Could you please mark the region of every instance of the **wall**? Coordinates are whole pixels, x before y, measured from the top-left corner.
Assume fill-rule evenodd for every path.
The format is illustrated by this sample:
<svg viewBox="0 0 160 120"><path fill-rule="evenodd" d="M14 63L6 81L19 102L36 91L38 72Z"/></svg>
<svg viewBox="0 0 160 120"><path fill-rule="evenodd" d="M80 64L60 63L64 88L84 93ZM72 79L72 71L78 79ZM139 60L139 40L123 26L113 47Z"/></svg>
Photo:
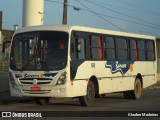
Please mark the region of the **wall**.
<svg viewBox="0 0 160 120"><path fill-rule="evenodd" d="M2 41L1 30L0 33L0 60L2 60Z"/></svg>
<svg viewBox="0 0 160 120"><path fill-rule="evenodd" d="M157 72L157 78L159 82L160 80L160 39L158 37L157 40L157 70L158 74Z"/></svg>
<svg viewBox="0 0 160 120"><path fill-rule="evenodd" d="M1 35L2 27L2 11L0 11L0 47L2 44L2 39ZM1 47L0 49L1 51Z"/></svg>

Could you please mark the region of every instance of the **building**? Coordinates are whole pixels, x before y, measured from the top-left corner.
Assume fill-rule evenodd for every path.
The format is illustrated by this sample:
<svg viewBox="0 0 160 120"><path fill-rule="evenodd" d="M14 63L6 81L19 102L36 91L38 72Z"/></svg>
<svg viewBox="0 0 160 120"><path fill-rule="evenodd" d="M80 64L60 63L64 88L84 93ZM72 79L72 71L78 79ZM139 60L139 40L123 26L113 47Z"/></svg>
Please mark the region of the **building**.
<svg viewBox="0 0 160 120"><path fill-rule="evenodd" d="M2 28L2 11L0 11L0 61L2 58L2 32L1 34Z"/></svg>
<svg viewBox="0 0 160 120"><path fill-rule="evenodd" d="M13 30L6 30L2 29L2 11L0 11L0 60L7 60L9 55L9 50L12 37L12 36L14 32Z"/></svg>
<svg viewBox="0 0 160 120"><path fill-rule="evenodd" d="M4 59L8 59L9 55L10 47L12 36L14 32L11 30L2 30L2 35L1 33L2 37L2 54L4 54L3 60Z"/></svg>
<svg viewBox="0 0 160 120"><path fill-rule="evenodd" d="M157 78L160 82L160 38L155 39L157 40L157 69L158 75L157 73Z"/></svg>

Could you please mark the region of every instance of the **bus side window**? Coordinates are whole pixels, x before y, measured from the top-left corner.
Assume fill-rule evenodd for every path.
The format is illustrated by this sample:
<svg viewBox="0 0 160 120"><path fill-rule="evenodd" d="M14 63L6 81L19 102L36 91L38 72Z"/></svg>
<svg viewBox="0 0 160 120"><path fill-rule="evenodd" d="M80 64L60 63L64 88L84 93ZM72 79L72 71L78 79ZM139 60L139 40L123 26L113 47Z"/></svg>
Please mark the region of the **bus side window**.
<svg viewBox="0 0 160 120"><path fill-rule="evenodd" d="M90 37L90 47L91 59L96 60L102 60L103 58L103 51L101 37L99 36L94 35Z"/></svg>
<svg viewBox="0 0 160 120"><path fill-rule="evenodd" d="M131 39L130 42L130 59L133 60L138 60L138 53L137 48L137 44L136 40Z"/></svg>
<svg viewBox="0 0 160 120"><path fill-rule="evenodd" d="M83 38L78 38L76 41L76 47L77 55L77 59L85 59L86 58L85 49L85 39Z"/></svg>
<svg viewBox="0 0 160 120"><path fill-rule="evenodd" d="M104 45L105 49L104 52L105 50L105 59L110 60L115 60L115 44L114 37L106 37L104 41Z"/></svg>
<svg viewBox="0 0 160 120"><path fill-rule="evenodd" d="M71 46L70 51L71 49L70 53L71 57L72 60L76 60L77 59L76 56L77 56L76 53L76 39L78 38L72 37L71 42Z"/></svg>
<svg viewBox="0 0 160 120"><path fill-rule="evenodd" d="M127 51L127 43L126 39L122 38L117 38L116 41L116 47L117 59L120 60L127 60L128 56Z"/></svg>
<svg viewBox="0 0 160 120"><path fill-rule="evenodd" d="M152 61L155 59L154 47L154 43L152 41L148 41L147 44L147 60Z"/></svg>
<svg viewBox="0 0 160 120"><path fill-rule="evenodd" d="M81 37L76 36L78 37L74 37L72 38L71 47L71 59L74 60L81 60L86 59L86 54L85 39Z"/></svg>
<svg viewBox="0 0 160 120"><path fill-rule="evenodd" d="M141 61L145 61L146 59L146 49L145 42L143 40L139 40L138 43L138 59Z"/></svg>

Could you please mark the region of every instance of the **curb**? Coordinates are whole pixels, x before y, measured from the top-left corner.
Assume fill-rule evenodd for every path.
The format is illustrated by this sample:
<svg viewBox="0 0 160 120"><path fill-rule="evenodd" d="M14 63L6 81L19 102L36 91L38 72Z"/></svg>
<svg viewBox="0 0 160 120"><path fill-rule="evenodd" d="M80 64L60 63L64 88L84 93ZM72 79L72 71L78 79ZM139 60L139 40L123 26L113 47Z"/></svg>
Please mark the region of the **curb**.
<svg viewBox="0 0 160 120"><path fill-rule="evenodd" d="M145 88L146 90L149 89L160 89L160 81L157 82L157 83L149 87Z"/></svg>
<svg viewBox="0 0 160 120"><path fill-rule="evenodd" d="M144 90L148 90L149 88L149 90L156 89L160 89L160 86L152 86L154 87L149 87Z"/></svg>

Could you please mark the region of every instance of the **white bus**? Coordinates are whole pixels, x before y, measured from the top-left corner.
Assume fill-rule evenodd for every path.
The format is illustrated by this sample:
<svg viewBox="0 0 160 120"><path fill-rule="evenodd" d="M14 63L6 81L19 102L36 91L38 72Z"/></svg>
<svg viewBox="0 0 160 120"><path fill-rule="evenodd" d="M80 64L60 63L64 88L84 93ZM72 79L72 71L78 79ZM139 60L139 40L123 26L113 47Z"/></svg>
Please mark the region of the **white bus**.
<svg viewBox="0 0 160 120"><path fill-rule="evenodd" d="M33 27L27 27L16 31L13 37L10 55L10 65L9 70L10 80L9 80L11 96L22 97L26 96L35 98L36 103L43 105L48 103L51 98L78 98L82 106L89 106L93 104L96 97L103 97L105 94L115 92L123 92L124 98L136 99L140 99L142 91L142 89L152 85L156 83L157 70L156 47L155 37L151 36L135 34L98 29L79 26L37 26Z"/></svg>

